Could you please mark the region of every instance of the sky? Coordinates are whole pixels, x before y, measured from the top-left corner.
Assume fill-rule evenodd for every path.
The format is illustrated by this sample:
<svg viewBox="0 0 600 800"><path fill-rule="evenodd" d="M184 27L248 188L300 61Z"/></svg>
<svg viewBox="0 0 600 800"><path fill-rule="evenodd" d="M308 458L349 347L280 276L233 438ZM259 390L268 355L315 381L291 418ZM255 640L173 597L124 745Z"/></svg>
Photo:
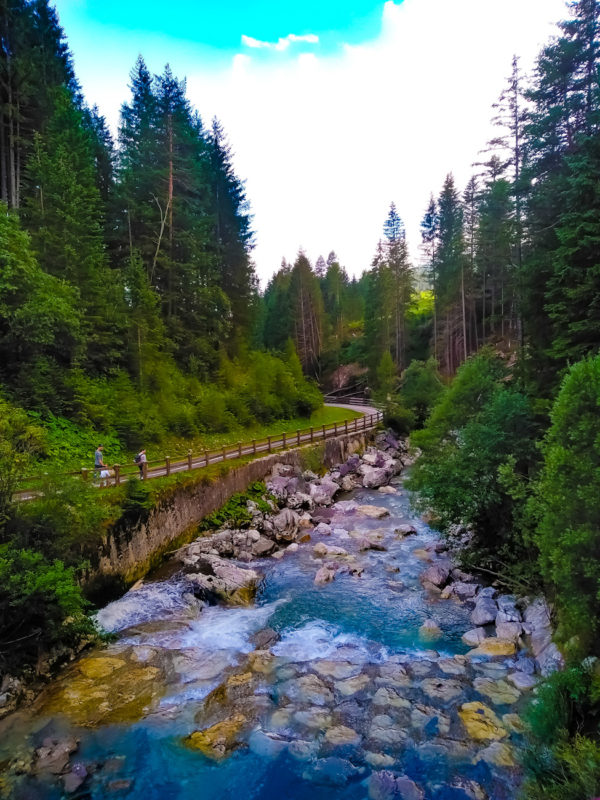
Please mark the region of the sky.
<svg viewBox="0 0 600 800"><path fill-rule="evenodd" d="M168 62L177 76L187 78L188 96L207 125L216 114L229 136L237 174L245 180L255 234L254 260L263 287L284 258L292 261L301 247L313 262L333 249L352 276L369 267L392 200L405 223L410 251L415 262L419 262L420 222L431 193L438 194L446 174L452 171L460 189L464 187L487 140L493 136L491 107L504 87L514 53L520 56L524 70L530 70L541 47L554 34L556 22L566 17L564 0L305 0L169 0L55 0L74 58L76 72L89 104L97 104L113 130L117 130L120 105L129 98L129 73L140 52L151 70L159 73Z"/></svg>

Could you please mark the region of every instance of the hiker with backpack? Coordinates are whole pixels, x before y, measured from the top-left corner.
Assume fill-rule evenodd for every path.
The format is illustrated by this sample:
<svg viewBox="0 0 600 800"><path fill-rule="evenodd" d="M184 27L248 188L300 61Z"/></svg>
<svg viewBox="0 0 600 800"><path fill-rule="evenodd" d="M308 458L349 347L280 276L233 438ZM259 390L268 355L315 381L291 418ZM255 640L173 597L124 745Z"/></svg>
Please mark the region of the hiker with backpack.
<svg viewBox="0 0 600 800"><path fill-rule="evenodd" d="M145 465L147 461L146 453L146 449L141 449L135 457L134 462L138 465L140 473L140 480L144 479Z"/></svg>

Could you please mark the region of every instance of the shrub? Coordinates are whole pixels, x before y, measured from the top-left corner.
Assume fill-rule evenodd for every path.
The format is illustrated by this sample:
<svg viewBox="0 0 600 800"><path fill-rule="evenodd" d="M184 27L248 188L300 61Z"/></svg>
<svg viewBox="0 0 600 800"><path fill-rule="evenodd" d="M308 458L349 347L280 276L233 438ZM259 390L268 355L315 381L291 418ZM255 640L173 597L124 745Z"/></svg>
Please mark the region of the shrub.
<svg viewBox="0 0 600 800"><path fill-rule="evenodd" d="M400 398L402 405L413 413L416 427L422 427L444 388L437 370L437 362L431 357L427 362L413 361L402 375Z"/></svg>
<svg viewBox="0 0 600 800"><path fill-rule="evenodd" d="M86 604L72 568L66 568L60 560L48 561L39 553L26 549L17 549L2 544L0 551L0 661L3 668L8 670L35 664L39 654L59 645L75 646L83 637L92 635L96 632L92 622L85 614Z"/></svg>
<svg viewBox="0 0 600 800"><path fill-rule="evenodd" d="M521 542L515 531L515 518L520 512L515 498L506 488L503 469L508 462L518 474L527 474L534 456L534 430L529 401L522 395L498 379L502 374L488 353L472 358L461 367L452 385L441 395L424 429L414 434L413 441L423 447L423 454L417 463L409 485L420 494L415 503L421 507L430 508L438 518L441 529L446 531L454 524L469 525L473 531L472 547L491 557L518 561L524 556ZM457 417L457 408L462 409L462 415Z"/></svg>
<svg viewBox="0 0 600 800"><path fill-rule="evenodd" d="M390 427L400 435L404 436L408 435L415 426L416 420L414 413L409 409L398 403L391 402L385 405L383 409L383 422L386 427Z"/></svg>
<svg viewBox="0 0 600 800"><path fill-rule="evenodd" d="M523 758L526 775L524 794L525 800L578 800L595 797L600 793L600 745L598 741L598 715L600 711L600 682L595 665L595 660L591 659L550 676L538 689L536 697L530 705L527 716L530 730Z"/></svg>
<svg viewBox="0 0 600 800"><path fill-rule="evenodd" d="M544 577L556 594L560 622L559 637L564 640L576 633L587 653L587 646L596 653L600 652L599 638L600 628L600 525L600 355L574 365L564 379L551 413L551 424L542 446L543 466L530 507L530 512L537 525L537 541L540 552L540 565Z"/></svg>

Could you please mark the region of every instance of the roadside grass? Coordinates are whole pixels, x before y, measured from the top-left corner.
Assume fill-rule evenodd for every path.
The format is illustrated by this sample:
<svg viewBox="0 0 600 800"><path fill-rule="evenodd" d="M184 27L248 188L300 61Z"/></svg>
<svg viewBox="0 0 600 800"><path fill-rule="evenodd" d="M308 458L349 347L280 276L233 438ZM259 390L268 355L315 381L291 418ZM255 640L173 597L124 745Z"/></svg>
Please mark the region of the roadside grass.
<svg viewBox="0 0 600 800"><path fill-rule="evenodd" d="M283 433L290 434L313 427L315 428L354 419L363 415L359 412L355 411L351 408L334 408L325 406L316 411L309 417L278 420L268 424L249 427L242 427L226 432L200 435L192 438L170 437L157 444L150 445L146 448L148 461L159 461L168 456L172 459L184 458L190 449L195 456L205 450L217 450L224 446L233 446L239 442L250 442L254 439L259 440ZM105 463L112 463L110 453L105 453ZM133 452L129 457L130 462L133 461Z"/></svg>

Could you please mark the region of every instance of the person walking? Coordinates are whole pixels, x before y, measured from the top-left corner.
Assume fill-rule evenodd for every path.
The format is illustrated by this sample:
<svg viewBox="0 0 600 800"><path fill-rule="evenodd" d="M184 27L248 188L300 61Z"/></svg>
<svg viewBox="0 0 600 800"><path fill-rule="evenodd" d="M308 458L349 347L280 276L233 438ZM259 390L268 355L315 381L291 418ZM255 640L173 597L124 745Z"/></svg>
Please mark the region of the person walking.
<svg viewBox="0 0 600 800"><path fill-rule="evenodd" d="M134 460L137 465L138 465L140 473L140 480L144 479L145 466L144 466L147 462L146 451L145 449L141 449L136 456Z"/></svg>
<svg viewBox="0 0 600 800"><path fill-rule="evenodd" d="M103 468L106 469L106 466L103 460L103 446L99 445L95 451L94 464L94 478L98 478Z"/></svg>

